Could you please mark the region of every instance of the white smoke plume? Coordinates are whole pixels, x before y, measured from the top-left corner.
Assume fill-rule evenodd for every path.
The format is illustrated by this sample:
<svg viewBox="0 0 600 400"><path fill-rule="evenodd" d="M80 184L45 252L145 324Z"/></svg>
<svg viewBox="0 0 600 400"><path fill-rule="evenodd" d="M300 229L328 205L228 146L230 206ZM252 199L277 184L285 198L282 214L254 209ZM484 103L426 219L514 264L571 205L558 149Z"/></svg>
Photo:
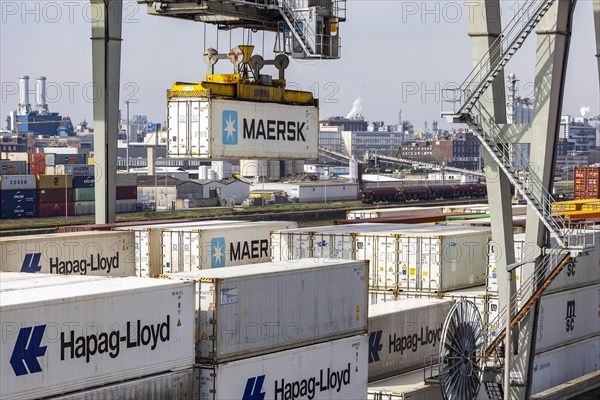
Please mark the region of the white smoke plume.
<svg viewBox="0 0 600 400"><path fill-rule="evenodd" d="M586 106L582 107L580 109L581 116L584 117L588 114L589 114L591 110L590 107Z"/></svg>
<svg viewBox="0 0 600 400"><path fill-rule="evenodd" d="M351 111L345 117L349 119L354 117L362 111L362 99L358 94L352 104L352 107Z"/></svg>

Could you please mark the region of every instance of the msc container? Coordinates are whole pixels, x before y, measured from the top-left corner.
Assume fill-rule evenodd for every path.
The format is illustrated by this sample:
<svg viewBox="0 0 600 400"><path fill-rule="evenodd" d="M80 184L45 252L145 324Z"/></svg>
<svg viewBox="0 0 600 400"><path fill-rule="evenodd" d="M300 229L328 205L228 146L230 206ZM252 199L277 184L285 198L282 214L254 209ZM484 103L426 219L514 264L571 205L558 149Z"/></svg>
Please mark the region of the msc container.
<svg viewBox="0 0 600 400"><path fill-rule="evenodd" d="M193 365L193 315L194 304L193 285L185 282L130 278L123 278L64 285L58 290L53 286L22 290L0 292L0 313L4 327L14 327L10 333L6 333L0 352L3 378L0 393L2 399L31 399L46 397L177 369L190 369Z"/></svg>
<svg viewBox="0 0 600 400"><path fill-rule="evenodd" d="M94 166L86 164L65 164L64 167L64 173L69 175L76 176L93 176L95 173Z"/></svg>
<svg viewBox="0 0 600 400"><path fill-rule="evenodd" d="M36 180L35 176L31 175L9 175L5 176L0 176L0 188L2 191L7 190L27 190L36 189Z"/></svg>
<svg viewBox="0 0 600 400"><path fill-rule="evenodd" d="M580 340L600 333L600 284L594 285L548 295L541 298L536 335L536 352L545 351L555 347Z"/></svg>
<svg viewBox="0 0 600 400"><path fill-rule="evenodd" d="M196 281L196 290L198 314L197 333L197 360L215 364L359 334L367 333L367 288L366 284L367 266L365 262L351 261L328 261L301 260L294 263L284 262L239 266L239 267L171 274L170 278Z"/></svg>
<svg viewBox="0 0 600 400"><path fill-rule="evenodd" d="M102 400L125 399L162 400L170 399L187 400L192 400L196 399L195 394L197 391L195 384L197 380L194 369L187 369L182 371L170 372L149 376L109 385L84 390L62 396L52 397L52 400Z"/></svg>
<svg viewBox="0 0 600 400"><path fill-rule="evenodd" d="M73 197L73 189L68 189L63 188L61 189L39 189L37 192L38 196L37 197L39 203L63 203L67 201L72 201Z"/></svg>
<svg viewBox="0 0 600 400"><path fill-rule="evenodd" d="M387 217L408 216L416 214L433 214L442 213L442 207L399 207L397 208L371 209L365 210L356 210L348 211L346 219L350 220L357 219L382 218Z"/></svg>
<svg viewBox="0 0 600 400"><path fill-rule="evenodd" d="M329 259L346 258L370 261L369 287L378 290L396 289L441 292L485 284L486 268L488 264L487 251L487 244L492 235L489 229L457 226L439 226L396 224L362 224L358 225L342 225L330 227L308 228L274 232L272 236L273 260L294 260L300 258L322 258Z"/></svg>
<svg viewBox="0 0 600 400"><path fill-rule="evenodd" d="M137 200L137 186L118 186L116 189L116 199L119 200Z"/></svg>
<svg viewBox="0 0 600 400"><path fill-rule="evenodd" d="M114 232L82 232L59 234L51 234L24 236L0 237L0 267L1 271L26 272L37 272L59 274L70 274L112 276L133 276L135 272L134 255L134 240L132 232Z"/></svg>
<svg viewBox="0 0 600 400"><path fill-rule="evenodd" d="M38 189L59 189L72 188L72 177L68 175L52 175L48 174L46 175L40 175L36 176Z"/></svg>
<svg viewBox="0 0 600 400"><path fill-rule="evenodd" d="M116 228L113 230L124 231L130 231L134 233L135 237L135 261L136 271L135 275L141 277L154 277L170 272L163 268L163 257L162 234L164 229L175 229L181 227L192 227L196 228L206 226L225 225L245 223L242 221L211 220L213 221L203 221L169 224L131 226Z"/></svg>
<svg viewBox="0 0 600 400"><path fill-rule="evenodd" d="M61 275L38 273L34 274L30 273L14 272L0 272L0 292L15 290L21 290L28 289L51 286L57 286L76 283L89 282L97 280L106 279L106 277L81 275Z"/></svg>
<svg viewBox="0 0 600 400"><path fill-rule="evenodd" d="M0 217L3 219L32 218L37 216L37 202L29 202L31 203L9 204L0 204Z"/></svg>
<svg viewBox="0 0 600 400"><path fill-rule="evenodd" d="M204 400L260 399L265 400L288 399L337 400L364 400L367 392L367 356L368 350L367 335L360 335L294 349L212 366L204 365L200 366L200 392L199 399Z"/></svg>
<svg viewBox="0 0 600 400"><path fill-rule="evenodd" d="M89 176L73 176L73 188L94 188L95 186L95 177L96 176L93 175Z"/></svg>
<svg viewBox="0 0 600 400"><path fill-rule="evenodd" d="M84 154L55 154L55 165L70 164L87 164L87 156Z"/></svg>
<svg viewBox="0 0 600 400"><path fill-rule="evenodd" d="M93 202L95 199L95 189L93 188L76 188L72 190L73 195L72 200L75 202Z"/></svg>
<svg viewBox="0 0 600 400"><path fill-rule="evenodd" d="M442 400L442 393L439 385L431 385L424 382L424 372L422 368L414 371L369 384L366 399L371 400Z"/></svg>
<svg viewBox="0 0 600 400"><path fill-rule="evenodd" d="M77 202L73 202L73 215L90 215L95 214L95 202L93 201L75 201Z"/></svg>
<svg viewBox="0 0 600 400"><path fill-rule="evenodd" d="M270 235L273 230L285 229L297 226L295 222L273 221L258 222L235 225L209 226L189 226L164 229L162 235L163 257L163 271L169 273L225 267L271 261Z"/></svg>
<svg viewBox="0 0 600 400"><path fill-rule="evenodd" d="M168 101L167 117L168 137L167 156L172 157L192 157L222 159L287 159L316 160L318 156L318 108L313 106L296 105L201 98L179 98Z"/></svg>
<svg viewBox="0 0 600 400"><path fill-rule="evenodd" d="M568 381L598 370L600 363L600 337L596 336L591 338L550 351L536 354L533 361L532 394L538 393L545 390L562 384Z"/></svg>
<svg viewBox="0 0 600 400"><path fill-rule="evenodd" d="M62 217L75 215L73 213L73 202L70 201L65 203L64 201L56 203L37 203L37 212L39 217Z"/></svg>
<svg viewBox="0 0 600 400"><path fill-rule="evenodd" d="M375 381L423 367L426 361L426 357L438 352L439 344L441 340L443 325L447 315L455 300L423 299L404 299L370 306L368 323L370 348L368 369L369 373L369 382Z"/></svg>
<svg viewBox="0 0 600 400"><path fill-rule="evenodd" d="M24 161L16 161L0 160L0 175L27 175L27 163Z"/></svg>
<svg viewBox="0 0 600 400"><path fill-rule="evenodd" d="M0 200L3 206L16 206L21 204L32 203L36 202L36 189L23 189L21 190L0 190Z"/></svg>

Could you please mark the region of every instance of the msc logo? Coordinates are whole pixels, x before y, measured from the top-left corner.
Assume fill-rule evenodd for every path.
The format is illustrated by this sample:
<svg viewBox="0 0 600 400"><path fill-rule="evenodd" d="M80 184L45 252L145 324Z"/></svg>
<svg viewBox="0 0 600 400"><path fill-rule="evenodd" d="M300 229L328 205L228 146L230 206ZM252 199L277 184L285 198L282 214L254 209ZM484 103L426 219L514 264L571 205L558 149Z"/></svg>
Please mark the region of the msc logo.
<svg viewBox="0 0 600 400"><path fill-rule="evenodd" d="M225 267L225 240L222 236L221 238L213 238L211 241L211 268L218 268Z"/></svg>
<svg viewBox="0 0 600 400"><path fill-rule="evenodd" d="M21 328L12 354L10 359L10 363L16 375L19 376L41 372L42 370L37 358L45 355L47 346L41 346L41 341L45 331L46 325L39 325L32 328L31 327Z"/></svg>
<svg viewBox="0 0 600 400"><path fill-rule="evenodd" d="M264 400L265 396L265 392L262 392L262 388L265 378L265 374L257 377L248 379L243 395L242 400Z"/></svg>
<svg viewBox="0 0 600 400"><path fill-rule="evenodd" d="M41 253L27 253L25 257L21 267L21 272L28 273L36 273L40 271L41 267L40 263Z"/></svg>
<svg viewBox="0 0 600 400"><path fill-rule="evenodd" d="M224 110L222 114L222 125L223 129L222 134L222 141L224 145L238 145L238 114L236 111L228 110Z"/></svg>
<svg viewBox="0 0 600 400"><path fill-rule="evenodd" d="M575 329L574 325L576 316L575 309L576 304L575 300L571 300L567 301L567 307L565 320L566 322L566 332L569 332L574 330Z"/></svg>
<svg viewBox="0 0 600 400"><path fill-rule="evenodd" d="M379 353L382 349L381 339L382 335L382 330L374 332L371 332L369 336L369 363L376 362L380 361Z"/></svg>

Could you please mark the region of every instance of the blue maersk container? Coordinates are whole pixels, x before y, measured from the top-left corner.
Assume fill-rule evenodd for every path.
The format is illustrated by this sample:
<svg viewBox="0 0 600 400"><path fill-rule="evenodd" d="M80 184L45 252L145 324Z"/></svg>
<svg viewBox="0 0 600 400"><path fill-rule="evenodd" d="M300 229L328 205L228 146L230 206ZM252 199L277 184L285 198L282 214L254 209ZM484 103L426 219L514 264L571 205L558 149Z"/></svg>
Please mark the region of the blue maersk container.
<svg viewBox="0 0 600 400"><path fill-rule="evenodd" d="M74 189L85 188L94 188L95 179L94 176L73 176L72 180Z"/></svg>

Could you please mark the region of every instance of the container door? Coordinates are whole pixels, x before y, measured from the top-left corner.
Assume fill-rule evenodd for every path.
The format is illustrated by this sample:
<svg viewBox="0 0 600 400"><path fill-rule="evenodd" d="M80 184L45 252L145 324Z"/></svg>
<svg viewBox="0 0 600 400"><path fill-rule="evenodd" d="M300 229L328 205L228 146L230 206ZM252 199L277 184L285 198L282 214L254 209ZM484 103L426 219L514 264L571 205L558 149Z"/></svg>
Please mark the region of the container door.
<svg viewBox="0 0 600 400"><path fill-rule="evenodd" d="M429 291L438 291L443 289L440 286L440 270L439 266L440 260L440 250L439 239L435 238L421 238L421 253L418 277L421 282L421 289Z"/></svg>
<svg viewBox="0 0 600 400"><path fill-rule="evenodd" d="M168 156L179 156L185 154L185 138L181 138L180 133L185 133L185 125L187 116L185 111L186 103L178 101L173 101L168 104L167 114L168 128L167 153Z"/></svg>
<svg viewBox="0 0 600 400"><path fill-rule="evenodd" d="M410 290L419 290L421 287L420 281L417 277L420 259L421 258L420 253L421 248L420 243L420 238L416 237L404 237L400 239L402 244L401 259L401 271L403 279L400 281L404 281L405 277L407 277L407 285L405 289Z"/></svg>
<svg viewBox="0 0 600 400"><path fill-rule="evenodd" d="M217 316L216 308L219 300L217 292L217 286L212 282L205 281L196 283L197 297L199 300L198 310L196 316L196 355L197 359L201 358L208 359L216 356L218 333L220 327L221 321L216 320Z"/></svg>
<svg viewBox="0 0 600 400"><path fill-rule="evenodd" d="M179 263L177 262L178 256L178 251L179 247L178 240L178 232L174 231L166 231L162 233L163 260L164 258L163 267L163 273L169 273L178 272L174 267Z"/></svg>
<svg viewBox="0 0 600 400"><path fill-rule="evenodd" d="M190 146L189 150L191 155L195 156L202 155L208 155L208 104L210 104L206 101L195 100L190 102L190 120L189 124L190 136Z"/></svg>
<svg viewBox="0 0 600 400"><path fill-rule="evenodd" d="M149 234L148 230L134 230L135 236L135 256L136 272L136 276L141 277L147 277L150 273L150 261Z"/></svg>
<svg viewBox="0 0 600 400"><path fill-rule="evenodd" d="M378 236L377 241L377 272L378 276L377 287L381 289L395 289L399 283L398 277L399 273L398 262L398 241L397 237L389 236Z"/></svg>

